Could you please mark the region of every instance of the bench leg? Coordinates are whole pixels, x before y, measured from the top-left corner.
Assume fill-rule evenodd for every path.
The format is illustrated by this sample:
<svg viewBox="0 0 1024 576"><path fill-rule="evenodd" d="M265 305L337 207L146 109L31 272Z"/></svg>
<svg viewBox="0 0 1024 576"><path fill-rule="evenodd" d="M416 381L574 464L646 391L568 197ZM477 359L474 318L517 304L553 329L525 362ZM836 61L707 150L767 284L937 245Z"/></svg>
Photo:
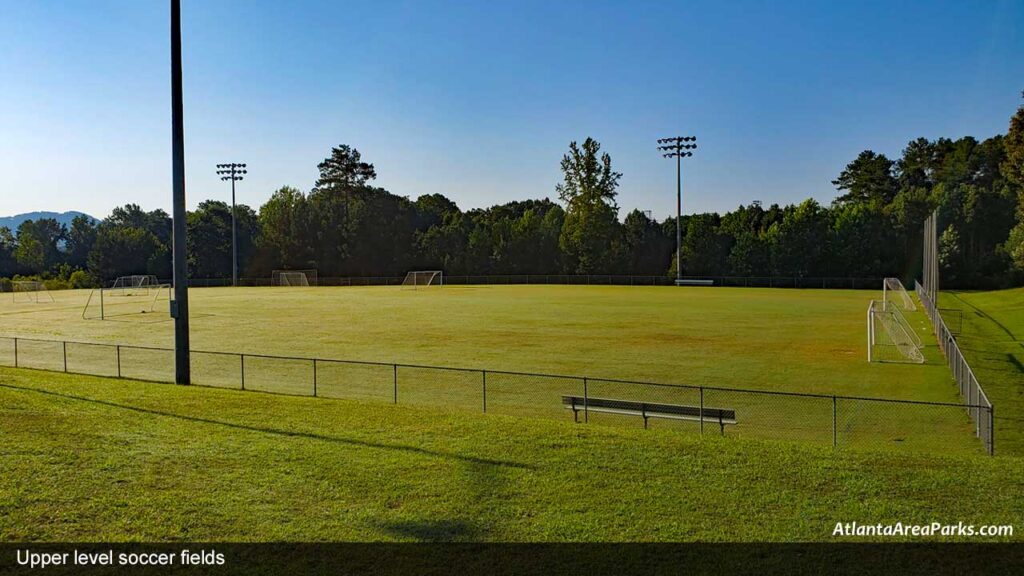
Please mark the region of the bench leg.
<svg viewBox="0 0 1024 576"><path fill-rule="evenodd" d="M573 409L574 421L574 423L578 423L578 411L575 409Z"/></svg>
<svg viewBox="0 0 1024 576"><path fill-rule="evenodd" d="M644 429L648 429L648 417L644 416L643 418L644 422Z"/></svg>

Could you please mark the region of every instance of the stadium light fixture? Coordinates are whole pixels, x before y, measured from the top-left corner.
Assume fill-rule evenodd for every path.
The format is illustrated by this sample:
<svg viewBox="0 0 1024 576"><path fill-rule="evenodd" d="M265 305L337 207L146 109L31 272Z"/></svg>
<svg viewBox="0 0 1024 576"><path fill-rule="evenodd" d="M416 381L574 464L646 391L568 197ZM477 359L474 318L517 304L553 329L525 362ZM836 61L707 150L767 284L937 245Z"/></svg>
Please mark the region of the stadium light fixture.
<svg viewBox="0 0 1024 576"><path fill-rule="evenodd" d="M232 231L232 285L237 287L238 283L238 263L236 209L236 196L235 183L244 179L244 175L247 174L246 164L242 163L229 163L227 164L217 164L217 169L216 173L221 176L221 181L231 181L231 209Z"/></svg>
<svg viewBox="0 0 1024 576"><path fill-rule="evenodd" d="M658 148L664 158L675 158L677 162L677 199L676 236L677 243L676 258L677 272L676 285L680 284L682 280L681 253L681 159L685 157L692 157L694 151L697 147L695 136L683 136L658 139Z"/></svg>
<svg viewBox="0 0 1024 576"><path fill-rule="evenodd" d="M174 299L171 306L175 329L175 383L182 385L190 384L190 358L188 298L185 177L183 110L181 23L181 0L170 0L171 85L172 131L172 243Z"/></svg>

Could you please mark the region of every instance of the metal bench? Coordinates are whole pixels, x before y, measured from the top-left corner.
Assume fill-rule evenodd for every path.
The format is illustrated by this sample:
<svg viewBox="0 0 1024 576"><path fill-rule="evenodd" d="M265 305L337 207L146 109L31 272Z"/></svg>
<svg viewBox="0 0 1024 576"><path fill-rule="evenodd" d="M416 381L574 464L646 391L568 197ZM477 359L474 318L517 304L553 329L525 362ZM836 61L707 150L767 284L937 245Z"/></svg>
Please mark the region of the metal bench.
<svg viewBox="0 0 1024 576"><path fill-rule="evenodd" d="M578 422L578 412L595 412L641 416L644 422L644 428L648 427L648 419L655 418L704 422L718 424L723 435L725 426L737 424L735 410L705 407L644 402L592 397L562 396L562 403L565 408L573 411L574 421Z"/></svg>
<svg viewBox="0 0 1024 576"><path fill-rule="evenodd" d="M714 281L711 279L677 279L674 283L678 286L688 285L703 286L709 286L714 285Z"/></svg>

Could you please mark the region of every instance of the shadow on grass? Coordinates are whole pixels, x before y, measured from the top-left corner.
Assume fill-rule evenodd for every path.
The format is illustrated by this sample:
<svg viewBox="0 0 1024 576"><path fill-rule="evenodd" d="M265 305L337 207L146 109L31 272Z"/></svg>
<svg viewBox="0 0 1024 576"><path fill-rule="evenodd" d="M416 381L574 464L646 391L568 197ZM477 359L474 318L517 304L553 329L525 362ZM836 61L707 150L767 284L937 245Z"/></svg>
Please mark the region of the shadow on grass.
<svg viewBox="0 0 1024 576"><path fill-rule="evenodd" d="M532 465L511 461L483 458L407 445L382 443L356 439L339 437L267 427L263 427L172 413L64 393L4 383L0 383L0 388L4 388L58 397L101 405L133 412L198 423L220 426L233 429L279 436L309 439L374 449L399 451L431 457L452 459L475 465L524 469L536 469Z"/></svg>
<svg viewBox="0 0 1024 576"><path fill-rule="evenodd" d="M1015 367L1019 373L1024 373L1024 363L1017 359L1015 355L1007 353L1006 355L1008 363Z"/></svg>
<svg viewBox="0 0 1024 576"><path fill-rule="evenodd" d="M370 525L372 528L391 535L401 540L412 540L422 542L480 542L493 536L491 528L480 520L489 516L488 509L492 503L505 501L508 495L507 468L488 466L472 462L464 462L463 471L464 478L459 484L460 488L456 492L465 502L460 506L456 506L457 518L435 518L384 520L373 520Z"/></svg>
<svg viewBox="0 0 1024 576"><path fill-rule="evenodd" d="M389 522L380 522L374 523L374 527L382 531L404 540L412 539L417 541L436 542L480 541L485 533L475 525L464 520L444 519L442 520L408 520Z"/></svg>
<svg viewBox="0 0 1024 576"><path fill-rule="evenodd" d="M983 318L991 322L1009 336L1012 342L1020 342L1021 339L1014 334L1012 330L997 320L981 309L960 297L960 292L956 291L948 292L966 306L972 309L976 316Z"/></svg>

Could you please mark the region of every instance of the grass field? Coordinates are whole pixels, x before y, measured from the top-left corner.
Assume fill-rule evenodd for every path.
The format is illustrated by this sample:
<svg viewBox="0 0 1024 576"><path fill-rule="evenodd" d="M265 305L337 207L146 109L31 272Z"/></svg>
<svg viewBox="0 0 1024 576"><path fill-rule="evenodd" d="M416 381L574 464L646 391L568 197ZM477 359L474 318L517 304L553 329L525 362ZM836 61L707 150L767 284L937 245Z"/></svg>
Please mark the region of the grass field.
<svg viewBox="0 0 1024 576"><path fill-rule="evenodd" d="M962 310L963 317L962 332L958 338L959 344L981 385L995 407L995 433L999 452L1024 456L1024 288L1008 290L984 292L944 292L940 294L940 307Z"/></svg>
<svg viewBox="0 0 1024 576"><path fill-rule="evenodd" d="M865 312L869 299L881 297L879 292L775 289L563 286L453 286L409 292L393 287L300 288L215 288L191 290L192 344L194 349L552 373L685 384L943 401L956 401L945 367L866 363ZM0 304L0 335L8 335L171 347L173 327L165 314L129 315L107 320L82 320L80 314L88 292L53 292L56 304ZM927 336L926 318L920 312L913 316L921 333Z"/></svg>
<svg viewBox="0 0 1024 576"><path fill-rule="evenodd" d="M1024 513L1024 486L1024 459L853 452L784 443L699 437L662 431L589 426L539 419L474 415L428 408L272 395L0 368L0 461L0 541L200 540L217 541L441 540L528 541L829 541L836 522L1014 524L1019 530Z"/></svg>
<svg viewBox="0 0 1024 576"><path fill-rule="evenodd" d="M965 413L961 409L707 391L702 401L697 390L656 388L596 380L606 378L731 388L946 402L958 402L950 377L934 345L926 349L926 365L866 363L865 310L875 292L775 289L561 286L487 286L404 291L396 287L196 289L192 293L193 349L551 373L589 377L589 396L738 409L740 424L729 428L729 435L809 441L855 447L981 451ZM480 410L484 403L481 373L321 363L316 369L318 395ZM80 316L87 292L56 292L54 303L7 305L1 317L1 334L171 347L171 325L164 314L128 314L105 320L84 320ZM583 380L491 374L486 383L488 412L567 419L559 396L584 394ZM72 346L66 349L70 371L171 380L172 360L169 352L122 350L117 360L112 349ZM311 362L250 357L244 361L245 388L293 394L313 394ZM195 383L238 388L243 367L238 357L194 353L193 370ZM62 370L63 354L59 344L22 342L18 346L19 365ZM638 426L639 418L594 414L590 422ZM697 423L660 420L651 425L699 431ZM910 316L925 341L930 341L926 319L920 311ZM0 364L13 365L13 342L0 348Z"/></svg>

